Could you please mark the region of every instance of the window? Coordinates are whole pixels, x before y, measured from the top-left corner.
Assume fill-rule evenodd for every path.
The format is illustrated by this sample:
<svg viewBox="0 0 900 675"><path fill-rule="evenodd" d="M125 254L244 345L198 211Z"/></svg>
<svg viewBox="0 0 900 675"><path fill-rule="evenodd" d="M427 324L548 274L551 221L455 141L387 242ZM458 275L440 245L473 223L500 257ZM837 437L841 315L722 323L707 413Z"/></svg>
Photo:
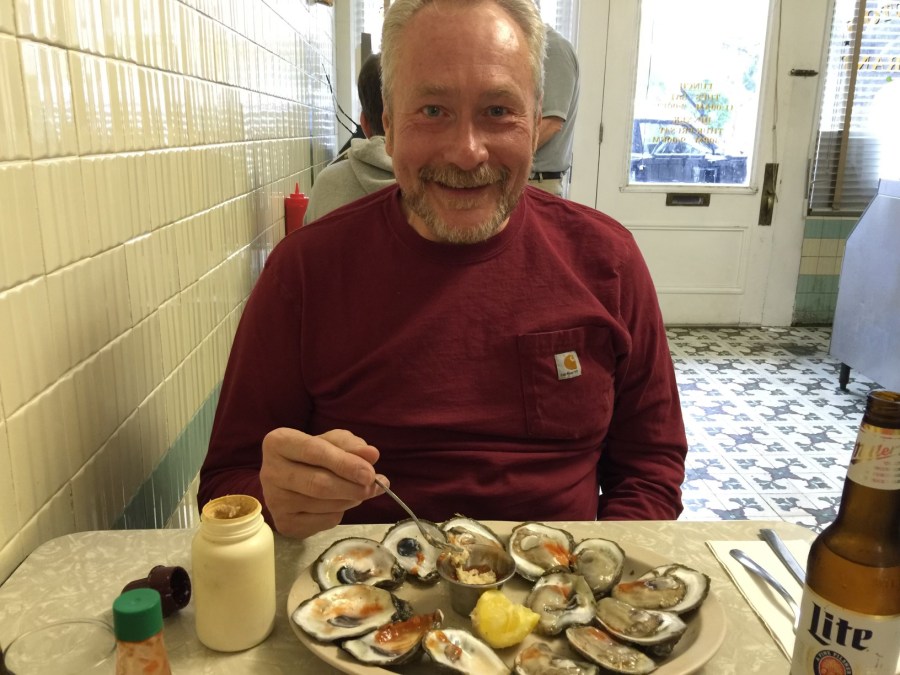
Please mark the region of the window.
<svg viewBox="0 0 900 675"><path fill-rule="evenodd" d="M835 0L835 4L816 147L811 171L808 201L810 213L822 215L860 215L876 192L880 176L900 178L896 175L887 176L886 172L893 171L886 162L895 158L887 150L891 135L896 133L897 88L900 77L900 0Z"/></svg>
<svg viewBox="0 0 900 675"><path fill-rule="evenodd" d="M637 80L634 93L631 162L628 178L629 185L652 183L729 186L747 186L749 165L752 161L759 108L761 76L769 7L769 0L746 0L740 3L725 3L720 0L692 0L676 3L666 0L642 0L641 6Z"/></svg>

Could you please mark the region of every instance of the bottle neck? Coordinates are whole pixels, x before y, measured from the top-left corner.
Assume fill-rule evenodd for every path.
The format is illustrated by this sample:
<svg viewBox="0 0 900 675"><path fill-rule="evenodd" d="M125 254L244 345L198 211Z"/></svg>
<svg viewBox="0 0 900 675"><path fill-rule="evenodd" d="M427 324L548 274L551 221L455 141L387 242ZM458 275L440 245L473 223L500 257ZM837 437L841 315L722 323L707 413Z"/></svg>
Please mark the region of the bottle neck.
<svg viewBox="0 0 900 675"><path fill-rule="evenodd" d="M261 512L241 517L229 519L207 519L201 520L200 531L203 536L210 541L223 542L235 542L250 538L260 530L265 523Z"/></svg>

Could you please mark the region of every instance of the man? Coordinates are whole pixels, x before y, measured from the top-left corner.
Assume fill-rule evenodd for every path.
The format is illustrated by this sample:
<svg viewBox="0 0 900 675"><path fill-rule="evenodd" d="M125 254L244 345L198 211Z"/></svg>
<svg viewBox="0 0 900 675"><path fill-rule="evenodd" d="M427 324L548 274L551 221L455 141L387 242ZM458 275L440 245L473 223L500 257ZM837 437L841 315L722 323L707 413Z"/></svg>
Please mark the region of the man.
<svg viewBox="0 0 900 675"><path fill-rule="evenodd" d="M574 128L579 96L579 65L573 46L561 35L547 24L546 29L546 47L544 89L542 112L543 117L539 129L538 149L534 157L533 172L528 184L559 196L565 196L568 185L568 173L572 163Z"/></svg>
<svg viewBox="0 0 900 675"><path fill-rule="evenodd" d="M282 534L303 538L342 522L391 522L406 516L373 482L377 471L421 517L440 521L459 511L471 517L514 520L671 519L679 514L686 444L673 368L652 283L631 233L605 215L526 186L539 133L544 28L531 0L395 0L384 21L382 67L386 144L399 184L347 205L284 239L272 252L246 306L230 356L200 486L200 504L219 494L241 492L264 499L269 519Z"/></svg>
<svg viewBox="0 0 900 675"><path fill-rule="evenodd" d="M358 95L361 103L360 124L366 139L352 139L348 150L340 155L317 176L310 194L310 201L304 222L309 223L341 206L394 183L392 163L384 148L384 130L382 122L383 107L381 90L380 55L372 54L363 62L358 78Z"/></svg>

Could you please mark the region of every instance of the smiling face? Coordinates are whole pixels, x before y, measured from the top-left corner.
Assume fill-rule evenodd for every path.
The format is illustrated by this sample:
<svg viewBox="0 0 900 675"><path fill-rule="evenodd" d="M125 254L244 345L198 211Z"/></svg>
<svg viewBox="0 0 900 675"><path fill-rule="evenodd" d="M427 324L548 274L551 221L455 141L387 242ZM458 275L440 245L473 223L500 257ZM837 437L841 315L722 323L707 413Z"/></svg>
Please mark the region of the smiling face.
<svg viewBox="0 0 900 675"><path fill-rule="evenodd" d="M385 111L386 148L392 159L410 225L424 238L449 243L476 243L501 231L526 184L537 139L537 108L527 46L520 28L504 11L488 0L473 6L440 1L418 11L400 34L392 94Z"/></svg>

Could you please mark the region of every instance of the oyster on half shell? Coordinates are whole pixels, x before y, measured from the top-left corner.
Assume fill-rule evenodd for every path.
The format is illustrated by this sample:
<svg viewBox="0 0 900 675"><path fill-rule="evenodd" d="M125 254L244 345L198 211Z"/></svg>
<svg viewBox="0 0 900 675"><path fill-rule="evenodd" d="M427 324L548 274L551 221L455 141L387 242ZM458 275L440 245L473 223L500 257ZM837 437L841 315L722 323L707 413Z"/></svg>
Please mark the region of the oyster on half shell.
<svg viewBox="0 0 900 675"><path fill-rule="evenodd" d="M576 546L573 552L573 571L585 577L595 596L599 598L608 594L613 586L619 582L623 573L626 556L622 548L614 541L598 538L590 538L582 541Z"/></svg>
<svg viewBox="0 0 900 675"><path fill-rule="evenodd" d="M397 621L381 626L373 631L355 639L344 641L340 646L360 662L373 665L398 665L409 661L419 654L424 635L430 630L439 627L443 620L443 613L439 609L430 614L415 615L403 621Z"/></svg>
<svg viewBox="0 0 900 675"><path fill-rule="evenodd" d="M402 583L406 573L391 551L378 542L370 539L354 537L342 539L333 543L314 563L311 572L314 579L321 590L344 584L362 583L390 589Z"/></svg>
<svg viewBox="0 0 900 675"><path fill-rule="evenodd" d="M540 633L546 635L556 635L569 626L590 624L594 620L596 604L592 591L583 577L569 572L551 572L539 578L526 599L525 605L540 616L536 629Z"/></svg>
<svg viewBox="0 0 900 675"><path fill-rule="evenodd" d="M408 603L384 589L364 584L353 584L336 586L321 592L300 604L291 614L292 621L313 638L323 643L360 636L392 621L409 618L412 613Z"/></svg>
<svg viewBox="0 0 900 675"><path fill-rule="evenodd" d="M537 642L522 650L517 656L515 662L515 675L599 675L599 667L593 664L576 660L554 653L549 645L542 642Z"/></svg>
<svg viewBox="0 0 900 675"><path fill-rule="evenodd" d="M654 671L657 667L656 663L649 657L637 649L616 640L599 628L592 626L578 626L566 629L566 636L572 648L586 658L610 672L631 675L645 675Z"/></svg>
<svg viewBox="0 0 900 675"><path fill-rule="evenodd" d="M458 514L440 524L440 528L445 534L449 542L463 547L475 544L480 545L495 545L503 549L503 544L499 537L488 527L476 520Z"/></svg>
<svg viewBox="0 0 900 675"><path fill-rule="evenodd" d="M412 518L398 522L390 528L381 542L395 557L410 577L426 583L434 583L440 578L437 569L437 561L440 551L425 540ZM446 540L445 535L435 523L419 518L420 522L437 540Z"/></svg>
<svg viewBox="0 0 900 675"><path fill-rule="evenodd" d="M518 574L533 582L546 572L569 570L572 560L572 554L575 544L572 535L564 530L535 522L525 522L512 529L508 544L508 551L516 562Z"/></svg>
<svg viewBox="0 0 900 675"><path fill-rule="evenodd" d="M619 583L612 589L611 596L635 607L650 609L660 609L677 614L681 614L697 608L707 596L709 589L709 576L680 564L669 564L654 568L633 581Z"/></svg>
<svg viewBox="0 0 900 675"><path fill-rule="evenodd" d="M658 610L637 608L614 598L608 597L597 602L596 615L597 623L613 636L625 642L630 643L655 656L664 656L670 653L674 646L686 631L687 625L677 614Z"/></svg>
<svg viewBox="0 0 900 675"><path fill-rule="evenodd" d="M453 672L474 675L509 675L509 669L496 653L485 643L467 631L460 629L447 628L431 630L423 638L423 648L433 662L439 666Z"/></svg>

